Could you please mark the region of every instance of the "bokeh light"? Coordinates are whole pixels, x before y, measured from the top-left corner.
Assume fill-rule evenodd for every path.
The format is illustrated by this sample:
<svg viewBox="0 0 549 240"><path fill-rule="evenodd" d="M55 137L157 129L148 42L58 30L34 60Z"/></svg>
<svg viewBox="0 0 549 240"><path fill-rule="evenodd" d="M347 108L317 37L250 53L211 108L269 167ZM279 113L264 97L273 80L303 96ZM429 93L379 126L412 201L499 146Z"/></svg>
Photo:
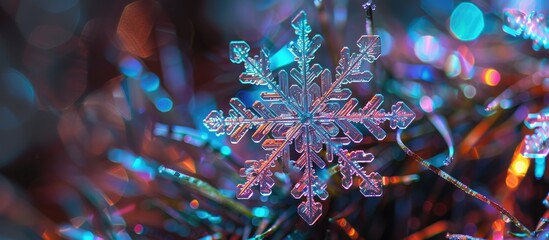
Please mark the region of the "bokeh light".
<svg viewBox="0 0 549 240"><path fill-rule="evenodd" d="M462 87L463 94L466 98L470 99L474 98L477 93L477 92L476 88L472 85L468 84L463 84Z"/></svg>
<svg viewBox="0 0 549 240"><path fill-rule="evenodd" d="M500 75L498 71L494 69L490 68L485 70L484 71L483 76L483 80L486 85L491 86L497 86L500 81Z"/></svg>
<svg viewBox="0 0 549 240"><path fill-rule="evenodd" d="M439 59L442 54L443 54L443 50L437 38L429 35L425 36L423 36L419 38L416 42L414 46L414 51L416 55L421 61L426 62L433 62Z"/></svg>
<svg viewBox="0 0 549 240"><path fill-rule="evenodd" d="M457 54L453 53L453 54L448 55L444 67L445 72L448 77L453 78L459 76L461 73L461 65L460 60Z"/></svg>
<svg viewBox="0 0 549 240"><path fill-rule="evenodd" d="M422 96L420 99L420 107L426 112L432 112L434 108L432 99L428 96Z"/></svg>
<svg viewBox="0 0 549 240"><path fill-rule="evenodd" d="M172 100L166 97L160 97L156 99L155 104L157 109L161 112L168 112L172 109L173 105L173 104Z"/></svg>
<svg viewBox="0 0 549 240"><path fill-rule="evenodd" d="M143 70L143 65L136 59L132 57L126 57L122 59L121 59L119 63L120 72L126 76L132 78L136 78L142 74Z"/></svg>
<svg viewBox="0 0 549 240"><path fill-rule="evenodd" d="M378 33L381 39L381 55L384 56L391 54L392 51L394 47L394 40L392 36L389 32L382 28L378 28Z"/></svg>
<svg viewBox="0 0 549 240"><path fill-rule="evenodd" d="M160 80L157 75L151 72L145 72L141 77L141 85L144 90L148 92L152 92L157 91L160 85Z"/></svg>
<svg viewBox="0 0 549 240"><path fill-rule="evenodd" d="M453 11L450 17L449 26L450 30L455 37L460 40L465 41L471 41L477 39L482 32L484 28L484 17L482 12L475 4L468 2L463 2L458 5Z"/></svg>

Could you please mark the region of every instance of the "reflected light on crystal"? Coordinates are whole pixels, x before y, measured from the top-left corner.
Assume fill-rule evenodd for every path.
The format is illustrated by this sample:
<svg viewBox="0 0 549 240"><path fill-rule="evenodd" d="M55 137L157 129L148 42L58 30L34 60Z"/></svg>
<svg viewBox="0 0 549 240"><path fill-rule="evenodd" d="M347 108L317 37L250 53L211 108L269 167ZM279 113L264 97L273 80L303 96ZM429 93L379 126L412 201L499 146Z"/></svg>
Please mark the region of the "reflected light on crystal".
<svg viewBox="0 0 549 240"><path fill-rule="evenodd" d="M482 12L477 6L472 3L468 2L463 2L456 7L452 13L450 19L449 25L451 33L458 39L464 41L471 41L477 39L481 33L484 28L484 17Z"/></svg>
<svg viewBox="0 0 549 240"><path fill-rule="evenodd" d="M500 81L500 75L498 71L494 69L489 68L484 71L483 78L485 84L489 86L497 86Z"/></svg>
<svg viewBox="0 0 549 240"><path fill-rule="evenodd" d="M441 47L437 38L429 35L427 35L419 38L416 42L414 47L414 51L416 55L421 61L430 63L435 61L438 60L441 55Z"/></svg>
<svg viewBox="0 0 549 240"><path fill-rule="evenodd" d="M422 96L420 100L420 105L422 109L426 112L432 112L433 110L433 103L432 99L428 96Z"/></svg>
<svg viewBox="0 0 549 240"><path fill-rule="evenodd" d="M461 66L460 61L458 57L456 54L452 54L447 57L444 68L446 75L451 78L456 77L461 74Z"/></svg>

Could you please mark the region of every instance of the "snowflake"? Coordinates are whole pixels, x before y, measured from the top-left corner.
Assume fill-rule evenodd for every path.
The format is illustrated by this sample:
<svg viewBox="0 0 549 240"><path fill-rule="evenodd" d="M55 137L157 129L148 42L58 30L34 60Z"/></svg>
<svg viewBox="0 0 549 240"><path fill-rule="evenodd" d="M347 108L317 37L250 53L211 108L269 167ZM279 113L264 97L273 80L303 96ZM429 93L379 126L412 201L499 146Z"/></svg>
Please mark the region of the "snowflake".
<svg viewBox="0 0 549 240"><path fill-rule="evenodd" d="M525 124L528 128L532 129L536 128L534 134L525 136L522 146L521 151L522 155L529 158L544 158L548 155L549 151L549 146L547 146L547 136L549 136L549 111L535 114L529 114L525 120Z"/></svg>
<svg viewBox="0 0 549 240"><path fill-rule="evenodd" d="M507 33L515 37L521 35L526 39L530 39L533 40L533 49L537 51L543 48L545 49L549 49L549 26L547 26L547 22L543 14L538 13L533 10L530 14L526 14L518 10L514 9L509 9L504 11L505 24L502 29Z"/></svg>
<svg viewBox="0 0 549 240"><path fill-rule="evenodd" d="M209 130L219 135L228 134L232 143L238 143L251 128L256 129L250 138L257 143L261 142L263 149L269 152L263 160L247 160L240 172L241 176L246 178L246 183L238 185L237 199L248 199L253 195L252 186L259 185L260 194L269 196L274 183L271 168L275 166L275 161L280 157L283 164L290 163L290 144L295 143L295 151L301 155L294 164L304 172L301 178L290 191L294 198L304 200L298 207L298 213L308 224L313 225L322 214L322 203L314 201L315 196L322 200L327 198L326 184L315 175L315 166L321 169L326 166L325 161L318 155L325 144L326 162L332 162L335 154L342 176L342 186L347 189L353 184L353 175L361 178L360 191L366 197L382 195L382 176L376 172L367 173L360 164L372 162L374 155L361 150L349 152L341 147L352 142L362 142L363 135L352 123L361 123L379 140L384 139L387 133L378 125L389 120L391 128L406 128L415 117L415 113L403 102L398 102L392 106L391 111L378 110L384 99L382 95L376 94L363 108L353 111L358 103L357 99L351 97L351 90L341 86L348 83L369 82L372 78L372 73L364 68L380 56L380 41L377 35L364 35L357 42L360 52L351 54L347 46L341 50L341 58L333 81L331 71L311 62L323 39L319 34L309 39L311 28L307 21L305 12L301 11L291 22L297 36L295 40L289 43L288 48L294 56L297 67L290 70L289 74L284 70L278 71L278 82L270 69L269 54L264 48L258 56L248 57L250 46L244 41L234 41L230 43L230 58L233 63L244 63L245 70L239 77L241 83L267 86L267 90L261 93L261 100L252 104L253 111L249 109L237 98L231 98L229 116L224 117L222 111L214 110L205 118L204 123ZM288 74L296 83L290 86ZM320 86L315 82L320 77Z"/></svg>

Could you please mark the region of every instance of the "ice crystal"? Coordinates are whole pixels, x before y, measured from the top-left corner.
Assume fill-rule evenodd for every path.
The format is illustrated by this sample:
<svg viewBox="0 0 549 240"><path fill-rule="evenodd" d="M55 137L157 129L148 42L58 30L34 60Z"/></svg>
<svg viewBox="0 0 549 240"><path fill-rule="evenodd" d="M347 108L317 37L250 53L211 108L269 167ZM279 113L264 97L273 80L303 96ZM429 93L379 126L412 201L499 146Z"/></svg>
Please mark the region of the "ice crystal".
<svg viewBox="0 0 549 240"><path fill-rule="evenodd" d="M341 50L341 56L333 81L331 71L311 62L324 39L319 35L310 38L311 26L307 23L306 14L302 11L291 22L297 38L288 44L288 48L295 57L296 67L291 69L289 73L284 70L278 72L278 82L270 69L269 55L265 49L261 50L258 56L249 57L250 46L244 41L234 41L230 43L230 58L233 63L244 63L245 71L239 76L241 84L251 84L265 86L265 91L261 93L261 100L254 102L251 111L237 98L231 98L228 116L224 117L222 111L214 110L205 118L204 123L209 130L219 135L228 134L232 143L238 143L251 128L256 129L251 137L254 142L262 144L263 149L269 152L264 159L245 161L246 166L240 170L241 176L246 178L245 183L238 185L237 199L248 199L253 195L252 186L259 185L259 192L265 196L271 195L271 189L275 183L271 169L279 157L284 165L290 162L290 144L295 143L295 151L301 155L295 162L295 166L303 171L303 175L290 192L295 199L305 199L298 207L298 213L308 224L313 225L322 214L322 204L315 201L315 196L322 200L327 199L326 183L315 174L315 169L324 168L327 162L332 162L335 154L338 158L343 187L349 189L353 183L353 175L361 178L360 191L366 197L382 195L382 176L376 172L367 173L361 164L373 161L374 156L361 150L349 152L341 147L352 142L362 142L363 136L361 132L354 124L362 123L378 140L384 139L387 133L378 125L389 120L391 128L406 128L415 117L415 113L403 102L394 103L389 113L379 108L383 101L383 95L377 94L362 108L354 111L359 101L351 97L352 91L347 88L342 88L343 84L368 82L373 78L372 73L365 68L380 56L380 41L377 35L364 35L356 42L360 51L351 54L347 46ZM318 156L324 145L326 153L324 159ZM296 83L289 85L289 76ZM320 86L316 83L319 78Z"/></svg>
<svg viewBox="0 0 549 240"><path fill-rule="evenodd" d="M502 29L507 33L513 36L518 36L522 35L525 39L529 39L533 40L532 48L537 51L543 48L545 49L549 49L549 27L546 20L544 15L540 13L533 11L531 13L527 14L515 9L509 9L504 11L505 24Z"/></svg>
<svg viewBox="0 0 549 240"><path fill-rule="evenodd" d="M533 114L529 114L525 120L525 125L531 129L535 129L534 134L525 136L522 146L521 152L523 156L530 158L544 158L548 155L549 151L549 146L547 146L547 138L549 135L549 112L543 112L541 113Z"/></svg>

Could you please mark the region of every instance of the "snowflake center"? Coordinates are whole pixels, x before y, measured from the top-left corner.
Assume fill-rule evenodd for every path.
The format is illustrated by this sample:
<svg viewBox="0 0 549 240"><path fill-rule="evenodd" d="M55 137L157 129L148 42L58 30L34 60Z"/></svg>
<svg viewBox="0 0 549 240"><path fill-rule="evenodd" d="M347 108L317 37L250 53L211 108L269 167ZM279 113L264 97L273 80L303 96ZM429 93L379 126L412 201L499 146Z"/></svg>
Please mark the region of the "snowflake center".
<svg viewBox="0 0 549 240"><path fill-rule="evenodd" d="M313 121L313 117L311 113L305 113L301 116L300 121L300 122L304 124L305 125L311 125Z"/></svg>

